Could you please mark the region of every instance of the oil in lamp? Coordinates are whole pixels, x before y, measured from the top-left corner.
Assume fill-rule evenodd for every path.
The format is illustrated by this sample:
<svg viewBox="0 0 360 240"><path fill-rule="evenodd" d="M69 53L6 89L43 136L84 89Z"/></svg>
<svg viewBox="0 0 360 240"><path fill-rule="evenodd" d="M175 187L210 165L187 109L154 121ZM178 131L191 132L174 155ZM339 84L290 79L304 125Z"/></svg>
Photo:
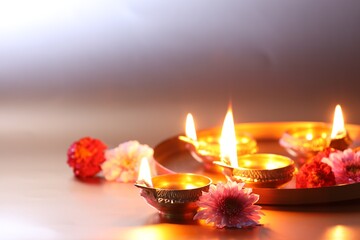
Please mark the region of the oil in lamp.
<svg viewBox="0 0 360 240"><path fill-rule="evenodd" d="M221 145L221 161L215 161L214 163L224 169L223 173L228 179L239 182L245 182L246 185L252 187L270 187L272 188L277 187L291 180L295 169L294 163L291 159L281 155L261 153L262 154L251 154L238 156L236 149L235 127L230 115L225 120L220 143Z"/></svg>
<svg viewBox="0 0 360 240"><path fill-rule="evenodd" d="M290 181L293 177L295 169L294 161L287 157L281 155L264 153L256 153L247 155L239 156L237 160L238 166L236 167L230 165L225 161L218 161L213 163L224 168L223 174L229 179L233 181L241 182L245 182L246 186L250 187L261 188L276 188Z"/></svg>

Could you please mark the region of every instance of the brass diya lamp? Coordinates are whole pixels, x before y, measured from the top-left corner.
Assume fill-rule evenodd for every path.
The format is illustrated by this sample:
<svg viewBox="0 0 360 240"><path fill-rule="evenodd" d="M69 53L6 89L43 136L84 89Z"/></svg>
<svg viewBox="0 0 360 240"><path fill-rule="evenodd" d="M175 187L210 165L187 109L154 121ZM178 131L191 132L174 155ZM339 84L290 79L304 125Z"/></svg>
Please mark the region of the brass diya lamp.
<svg viewBox="0 0 360 240"><path fill-rule="evenodd" d="M257 154L237 155L236 145L235 128L234 123L230 123L225 119L222 135L220 143L221 148L220 161L215 161L214 164L223 168L223 173L228 179L239 182L245 182L246 185L252 187L277 187L291 180L295 169L294 162L289 158L280 155L270 154Z"/></svg>
<svg viewBox="0 0 360 240"><path fill-rule="evenodd" d="M308 159L324 149L329 146L330 140L330 133L331 129L328 125L324 124L318 124L320 125L313 126L290 129L286 131L281 138L279 142L282 147L284 147L289 154L295 157Z"/></svg>
<svg viewBox="0 0 360 240"><path fill-rule="evenodd" d="M285 148L289 154L300 159L308 159L314 156L319 152L323 150L327 147L330 147L341 150L344 150L350 146L352 142L345 128L344 123L342 112L340 105L337 105L335 109L334 118L332 128L329 125L320 123L315 125L313 124L306 127L290 129L286 131L281 138L279 142L281 146Z"/></svg>
<svg viewBox="0 0 360 240"><path fill-rule="evenodd" d="M186 136L180 136L179 139L187 143L187 146L186 146L193 158L204 165L205 170L212 172L220 172L222 169L212 163L215 161L219 161L221 153L221 142L224 137L228 128L234 125L233 115L230 107L225 118L220 139L218 136L206 134L200 135L198 138L194 122L192 115L189 113L187 117L186 124ZM257 152L257 143L255 139L249 134L244 132L235 134L235 131L233 136L236 140L236 147L237 155L241 155L250 154Z"/></svg>
<svg viewBox="0 0 360 240"><path fill-rule="evenodd" d="M216 164L224 168L223 174L229 179L233 181L241 182L245 182L246 186L250 187L261 188L276 188L290 181L293 177L295 169L294 161L287 157L275 154L270 154L261 153L257 154L254 154L239 156L237 160L237 166L233 166L230 162L225 159L222 161L213 162Z"/></svg>
<svg viewBox="0 0 360 240"><path fill-rule="evenodd" d="M195 214L198 208L196 202L202 194L203 191L207 192L212 181L210 178L200 175L188 173L180 173L161 175L150 177L150 172L147 172L144 161L142 162L138 180L135 186L141 189L141 195L146 200L148 204L157 209L162 217L170 219L183 219L192 218Z"/></svg>

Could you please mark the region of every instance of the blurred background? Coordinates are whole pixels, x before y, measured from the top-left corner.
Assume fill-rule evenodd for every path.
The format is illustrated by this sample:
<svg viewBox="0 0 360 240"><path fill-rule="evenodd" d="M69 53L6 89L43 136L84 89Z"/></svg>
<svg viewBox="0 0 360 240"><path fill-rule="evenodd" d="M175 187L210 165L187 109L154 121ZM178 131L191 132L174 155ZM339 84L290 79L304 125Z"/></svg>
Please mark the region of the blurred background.
<svg viewBox="0 0 360 240"><path fill-rule="evenodd" d="M197 1L177 0L172 1L146 0L117 1L81 0L48 1L44 0L16 0L12 1L0 1L0 129L1 151L25 151L32 148L65 150L73 141L88 135L102 139L111 147L124 141L135 139L153 146L165 139L183 131L187 111L193 113L199 129L221 126L229 101L232 101L236 122L294 121L332 121L333 110L338 102L342 105L346 122L360 124L360 103L359 90L360 68L360 1L262 1L254 0L232 1L201 0Z"/></svg>

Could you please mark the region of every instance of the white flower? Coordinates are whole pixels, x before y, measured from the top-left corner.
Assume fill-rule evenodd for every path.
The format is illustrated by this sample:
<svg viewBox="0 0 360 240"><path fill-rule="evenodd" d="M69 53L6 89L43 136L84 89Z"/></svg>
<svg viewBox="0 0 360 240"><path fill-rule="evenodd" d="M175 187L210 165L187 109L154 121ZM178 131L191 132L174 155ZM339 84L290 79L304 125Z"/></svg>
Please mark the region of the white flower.
<svg viewBox="0 0 360 240"><path fill-rule="evenodd" d="M105 151L105 157L106 161L101 166L103 172L106 179L110 181L129 182L136 182L138 175L141 159L145 157L148 158L152 171L152 176L156 175L155 172L154 162L153 155L153 149L147 145L140 144L138 141L129 141L119 145L118 147Z"/></svg>

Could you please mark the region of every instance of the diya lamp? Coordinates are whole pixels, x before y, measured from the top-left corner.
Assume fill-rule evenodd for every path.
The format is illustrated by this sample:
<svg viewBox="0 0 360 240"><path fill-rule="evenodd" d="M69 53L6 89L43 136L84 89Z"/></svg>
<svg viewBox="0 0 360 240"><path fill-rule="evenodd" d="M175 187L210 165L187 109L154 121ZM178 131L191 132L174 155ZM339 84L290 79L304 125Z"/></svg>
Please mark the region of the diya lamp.
<svg viewBox="0 0 360 240"><path fill-rule="evenodd" d="M205 170L214 172L218 172L222 170L222 169L212 163L215 161L219 161L221 152L221 141L224 130L228 124L227 122L232 121L230 124L234 125L233 115L231 107L229 107L224 122L220 139L218 135L210 134L201 134L198 138L193 117L190 113L187 116L185 132L186 132L186 136L179 136L179 139L187 143L187 148L194 159L195 159L204 165ZM235 149L238 155L242 155L254 153L257 151L257 145L256 141L250 134L243 132L234 134L235 142L236 142Z"/></svg>
<svg viewBox="0 0 360 240"><path fill-rule="evenodd" d="M295 128L285 131L279 142L281 146L285 148L289 154L300 159L306 160L314 156L319 152L330 146L330 147L335 148L341 150L348 148L352 141L348 135L344 126L344 121L340 105L337 105L335 109L333 125L331 129L329 125L321 123L309 123L309 126L305 127Z"/></svg>
<svg viewBox="0 0 360 240"><path fill-rule="evenodd" d="M329 144L329 133L331 129L328 125L319 123L320 124L312 124L307 127L302 127L290 129L285 131L285 132L279 141L280 145L286 149L289 154L300 159L308 159L315 155L319 152L326 148Z"/></svg>
<svg viewBox="0 0 360 240"><path fill-rule="evenodd" d="M157 209L162 217L169 219L183 219L192 218L195 214L198 208L196 202L202 194L203 191L207 192L212 181L210 178L200 175L188 173L180 173L160 175L151 178L151 175L148 160L143 157L141 164L137 182L136 182L135 186L141 189L141 195L146 200L148 204Z"/></svg>
<svg viewBox="0 0 360 240"><path fill-rule="evenodd" d="M245 182L246 186L250 187L261 188L276 188L290 181L293 177L295 169L294 161L287 157L281 155L264 153L256 153L247 155L239 156L237 160L238 166L236 167L233 166L226 161L218 161L213 163L224 168L223 172L227 179L238 182Z"/></svg>
<svg viewBox="0 0 360 240"><path fill-rule="evenodd" d="M246 186L253 187L277 187L291 180L295 169L293 160L284 156L273 154L268 154L264 153L260 154L251 154L238 156L236 146L235 127L231 119L226 119L224 125L222 135L220 142L221 148L221 161L215 161L214 164L222 167L224 171L223 172L228 179L239 182L245 182Z"/></svg>
<svg viewBox="0 0 360 240"><path fill-rule="evenodd" d="M341 107L340 105L337 105L335 109L333 124L331 135L330 147L333 148L337 149L342 151L348 148L352 143L352 141L347 132L345 128L344 120Z"/></svg>
<svg viewBox="0 0 360 240"><path fill-rule="evenodd" d="M214 169L213 166L212 162L217 158L217 156L214 145L212 141L203 141L198 140L196 130L195 123L193 117L191 113L188 113L187 115L185 128L185 132L186 136L179 136L179 140L180 140L187 143L186 147L189 151L192 157L199 162L203 164L204 164L204 168L209 171L215 171L218 169Z"/></svg>

